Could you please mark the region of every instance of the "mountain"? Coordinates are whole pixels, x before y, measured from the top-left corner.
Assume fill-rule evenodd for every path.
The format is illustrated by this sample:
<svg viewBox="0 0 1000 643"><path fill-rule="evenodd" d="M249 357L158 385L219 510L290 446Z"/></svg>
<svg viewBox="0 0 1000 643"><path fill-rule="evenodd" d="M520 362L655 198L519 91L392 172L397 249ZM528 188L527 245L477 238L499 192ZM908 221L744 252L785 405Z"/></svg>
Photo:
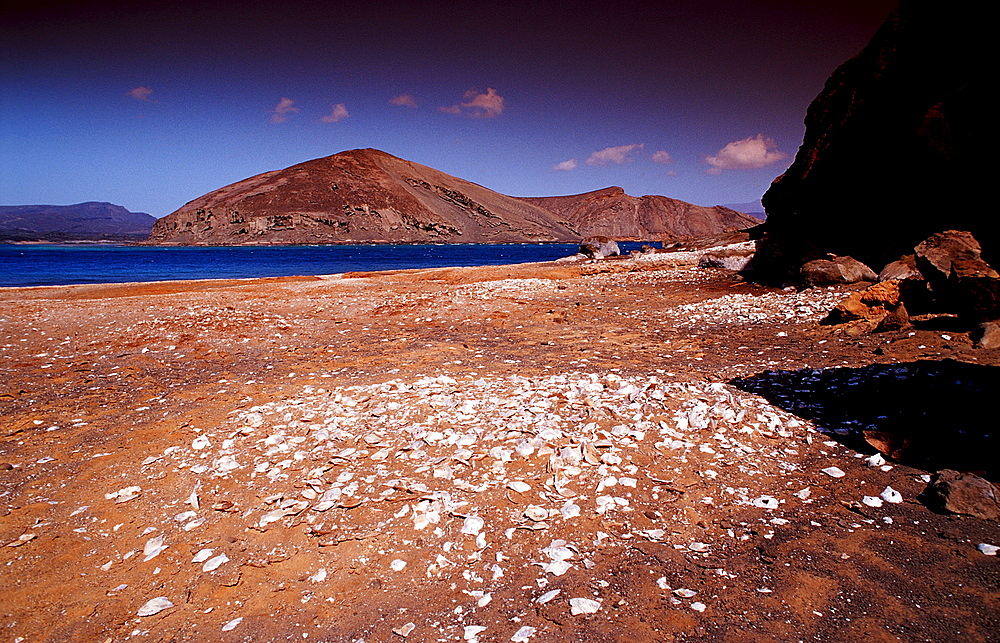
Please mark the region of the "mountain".
<svg viewBox="0 0 1000 643"><path fill-rule="evenodd" d="M746 228L760 222L723 207L706 208L661 196L630 197L617 186L577 196L520 198L500 194L484 187L374 149L348 151L248 178L197 198L155 224L149 238L149 243L222 245L237 244L348 243L480 243L575 242L586 236L603 235L622 240L663 240L718 233L732 226Z"/></svg>
<svg viewBox="0 0 1000 643"><path fill-rule="evenodd" d="M83 240L141 240L147 237L156 221L155 217L145 213L131 212L124 207L104 202L87 202L67 206L38 205L0 206L0 241L60 241Z"/></svg>
<svg viewBox="0 0 1000 643"><path fill-rule="evenodd" d="M758 225L761 221L722 206L705 207L662 196L651 195L635 197L626 194L622 188L614 186L578 195L549 197L530 197L523 200L548 210L571 224L584 236L601 235L620 240L668 240L684 237L714 235L731 227L746 228Z"/></svg>
<svg viewBox="0 0 1000 643"><path fill-rule="evenodd" d="M153 243L186 244L392 243L502 243L575 241L580 235L566 223L536 205L491 191L481 186L374 149L360 149L312 160L281 170L267 172L227 186L193 200L156 223L148 240Z"/></svg>

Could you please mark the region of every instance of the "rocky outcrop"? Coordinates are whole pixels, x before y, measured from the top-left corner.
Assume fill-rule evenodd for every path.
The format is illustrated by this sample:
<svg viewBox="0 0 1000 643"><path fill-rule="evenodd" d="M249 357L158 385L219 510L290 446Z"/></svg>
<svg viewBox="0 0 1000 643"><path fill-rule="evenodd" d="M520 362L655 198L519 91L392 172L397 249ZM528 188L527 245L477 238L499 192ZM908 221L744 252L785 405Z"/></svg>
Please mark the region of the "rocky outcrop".
<svg viewBox="0 0 1000 643"><path fill-rule="evenodd" d="M86 202L67 206L44 205L0 206L0 240L19 241L57 241L106 239L111 240L141 240L149 234L156 221L155 217L142 212L132 212L121 206L105 202Z"/></svg>
<svg viewBox="0 0 1000 643"><path fill-rule="evenodd" d="M527 197L522 200L550 211L557 217L568 222L584 236L605 236L619 240L644 241L666 241L687 237L700 237L719 234L728 229L743 229L760 225L760 220L722 206L704 207L658 195L636 197L626 194L621 187L609 187L604 189L577 195L546 197Z"/></svg>
<svg viewBox="0 0 1000 643"><path fill-rule="evenodd" d="M971 231L983 245L984 259L996 266L1000 255L1000 219L984 206L989 181L981 150L983 132L993 131L992 102L984 94L988 75L982 68L988 59L985 20L977 20L962 3L938 3L904 0L860 54L837 69L807 112L805 139L789 169L773 183L763 199L768 215L754 264L758 279L779 282L792 278L804 263L831 253L851 256L878 270L945 226Z"/></svg>
<svg viewBox="0 0 1000 643"><path fill-rule="evenodd" d="M620 249L616 241L608 237L600 236L594 236L586 239L581 243L579 249L580 253L592 259L601 259L610 256L618 256L621 254Z"/></svg>
<svg viewBox="0 0 1000 643"><path fill-rule="evenodd" d="M372 149L348 151L248 178L195 199L156 223L149 238L150 243L223 245L238 244L356 243L504 243L576 241L581 237L572 227L540 207L424 166Z"/></svg>

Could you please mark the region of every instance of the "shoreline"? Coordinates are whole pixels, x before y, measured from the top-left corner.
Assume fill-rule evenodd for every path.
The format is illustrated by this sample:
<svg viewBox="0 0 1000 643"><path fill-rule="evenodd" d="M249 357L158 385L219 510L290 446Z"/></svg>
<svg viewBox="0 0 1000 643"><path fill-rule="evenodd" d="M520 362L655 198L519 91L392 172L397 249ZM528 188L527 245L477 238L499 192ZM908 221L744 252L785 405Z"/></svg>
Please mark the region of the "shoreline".
<svg viewBox="0 0 1000 643"><path fill-rule="evenodd" d="M480 639L504 641L531 627L531 640L658 641L787 640L893 636L942 640L961 627L964 640L989 640L998 616L988 608L1000 586L995 560L975 551L977 542L998 543L996 522L936 515L917 502L925 471L900 463L870 468L844 436L747 389L746 382L810 390L815 373L907 372L913 364L1000 364L996 352L975 351L964 337L935 331L857 336L816 323L847 288L786 291L734 281L731 273L695 267L692 253L658 265L630 260L402 270L319 277L1 288L0 412L5 427L0 452L0 561L9 580L0 594L10 636L34 640L121 640L144 633L151 640L403 640L418 641L461 640L466 627L486 627ZM904 503L850 509L889 486L903 494ZM962 585L962 598L940 603L937 582ZM162 596L173 606L142 617L142 607ZM842 479L822 473L832 465L846 472Z"/></svg>

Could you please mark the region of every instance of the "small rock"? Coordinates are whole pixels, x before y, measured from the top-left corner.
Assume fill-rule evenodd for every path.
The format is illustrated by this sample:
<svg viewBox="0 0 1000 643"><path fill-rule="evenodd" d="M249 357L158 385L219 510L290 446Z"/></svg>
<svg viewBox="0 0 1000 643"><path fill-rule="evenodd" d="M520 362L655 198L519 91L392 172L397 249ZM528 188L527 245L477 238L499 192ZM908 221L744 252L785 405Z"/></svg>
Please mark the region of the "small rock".
<svg viewBox="0 0 1000 643"><path fill-rule="evenodd" d="M601 602L599 601L586 598L570 598L571 614L575 615L596 613L601 608Z"/></svg>

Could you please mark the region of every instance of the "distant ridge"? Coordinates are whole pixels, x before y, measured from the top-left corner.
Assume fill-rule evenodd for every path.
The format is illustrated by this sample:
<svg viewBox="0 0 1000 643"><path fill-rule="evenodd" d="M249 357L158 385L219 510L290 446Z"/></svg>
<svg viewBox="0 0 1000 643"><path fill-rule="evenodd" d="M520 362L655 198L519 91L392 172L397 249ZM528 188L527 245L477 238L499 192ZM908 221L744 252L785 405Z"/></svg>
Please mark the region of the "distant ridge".
<svg viewBox="0 0 1000 643"><path fill-rule="evenodd" d="M568 196L523 198L528 202L542 207L567 220L585 236L599 235L621 240L669 240L685 237L707 236L717 234L728 228L747 228L760 224L758 220L723 206L703 207L663 196L651 195L636 197L626 194L622 188L614 186L599 190Z"/></svg>
<svg viewBox="0 0 1000 643"><path fill-rule="evenodd" d="M0 206L0 241L91 241L98 240L131 241L144 240L148 235L157 219L146 213L132 212L121 206L105 202L86 202L72 205L28 205Z"/></svg>

